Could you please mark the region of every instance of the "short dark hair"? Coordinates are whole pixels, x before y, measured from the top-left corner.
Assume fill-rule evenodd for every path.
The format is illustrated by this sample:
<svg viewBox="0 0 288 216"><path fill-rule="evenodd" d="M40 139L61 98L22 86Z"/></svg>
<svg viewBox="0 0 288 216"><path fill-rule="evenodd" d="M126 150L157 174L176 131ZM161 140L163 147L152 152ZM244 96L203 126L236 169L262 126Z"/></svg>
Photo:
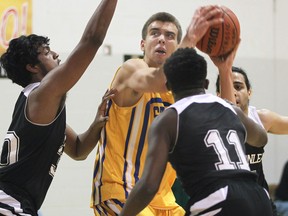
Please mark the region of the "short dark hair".
<svg viewBox="0 0 288 216"><path fill-rule="evenodd" d="M179 22L172 14L165 12L158 12L150 17L145 23L142 29L142 38L144 41L146 37L148 32L148 27L152 22L157 21L166 22L170 22L174 24L178 30L177 39L177 41L179 44L182 38L182 30L181 26Z"/></svg>
<svg viewBox="0 0 288 216"><path fill-rule="evenodd" d="M167 79L167 83L173 92L178 93L182 91L198 88L204 88L204 83L206 79L207 75L207 63L203 56L199 55L194 48L178 48L165 62L163 68Z"/></svg>
<svg viewBox="0 0 288 216"><path fill-rule="evenodd" d="M244 69L240 68L241 67L232 66L232 72L234 72L239 73L243 75L245 84L247 88L247 90L251 90L252 86L251 88L251 84L248 78L247 74ZM220 91L220 77L218 73L216 84L216 92L219 93Z"/></svg>
<svg viewBox="0 0 288 216"><path fill-rule="evenodd" d="M39 56L38 48L44 44L49 45L49 38L43 36L39 36L34 34L27 36L23 35L10 41L9 46L5 53L1 56L0 61L1 66L5 71L7 73L7 77L12 80L12 82L24 87L31 83L32 75L26 68L27 64L35 65L39 63L38 54Z"/></svg>

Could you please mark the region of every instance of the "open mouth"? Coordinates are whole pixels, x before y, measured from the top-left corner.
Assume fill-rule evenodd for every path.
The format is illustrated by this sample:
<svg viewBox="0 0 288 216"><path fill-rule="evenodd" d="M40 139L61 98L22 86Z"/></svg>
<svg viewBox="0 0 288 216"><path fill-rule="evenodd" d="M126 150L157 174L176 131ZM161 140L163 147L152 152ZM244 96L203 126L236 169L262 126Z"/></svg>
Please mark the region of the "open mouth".
<svg viewBox="0 0 288 216"><path fill-rule="evenodd" d="M156 53L163 55L167 53L166 52L165 50L156 50Z"/></svg>

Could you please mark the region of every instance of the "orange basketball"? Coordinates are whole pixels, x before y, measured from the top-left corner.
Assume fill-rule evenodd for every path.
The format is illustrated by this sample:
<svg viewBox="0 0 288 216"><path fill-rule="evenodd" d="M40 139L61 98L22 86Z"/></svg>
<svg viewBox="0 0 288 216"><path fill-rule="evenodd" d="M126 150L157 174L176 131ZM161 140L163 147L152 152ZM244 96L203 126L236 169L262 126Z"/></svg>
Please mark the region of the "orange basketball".
<svg viewBox="0 0 288 216"><path fill-rule="evenodd" d="M229 53L236 45L240 36L240 24L238 19L236 15L228 8L224 6L221 6L222 11L221 15L223 18L224 22L218 25L211 26L207 31L201 40L197 43L196 47L203 52L213 57L219 57L224 56L224 55Z"/></svg>

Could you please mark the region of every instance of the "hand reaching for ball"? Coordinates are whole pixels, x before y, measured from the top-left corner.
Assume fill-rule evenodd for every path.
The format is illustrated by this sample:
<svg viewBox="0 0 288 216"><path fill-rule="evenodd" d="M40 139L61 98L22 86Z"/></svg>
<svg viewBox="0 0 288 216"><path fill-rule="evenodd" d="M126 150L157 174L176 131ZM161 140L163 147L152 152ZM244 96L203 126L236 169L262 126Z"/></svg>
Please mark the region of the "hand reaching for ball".
<svg viewBox="0 0 288 216"><path fill-rule="evenodd" d="M191 22L187 29L187 32L183 39L182 43L180 47L184 48L187 47L195 47L196 45L206 33L210 26L217 25L221 24L223 21L223 17L222 19L221 15L223 12L219 6L215 5L211 5L207 6L203 6L197 9L194 14Z"/></svg>
<svg viewBox="0 0 288 216"><path fill-rule="evenodd" d="M224 6L220 6L221 11L223 12L214 16L223 18L223 22L219 24L211 25L201 39L197 44L196 47L203 52L211 56L215 57L224 56L230 53L235 47L240 37L240 24L238 18L232 10Z"/></svg>

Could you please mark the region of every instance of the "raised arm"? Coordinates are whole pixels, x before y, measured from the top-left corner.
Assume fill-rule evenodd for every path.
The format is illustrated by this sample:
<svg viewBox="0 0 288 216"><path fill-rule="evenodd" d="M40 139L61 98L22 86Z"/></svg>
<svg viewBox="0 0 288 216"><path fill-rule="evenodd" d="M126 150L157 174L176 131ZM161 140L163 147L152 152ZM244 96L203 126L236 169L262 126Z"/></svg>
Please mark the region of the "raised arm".
<svg viewBox="0 0 288 216"><path fill-rule="evenodd" d="M236 46L228 55L221 57L210 57L213 62L218 69L219 74L220 96L219 94L220 97L233 103L234 104L236 104L235 91L233 83L232 68L235 57L240 43L240 38Z"/></svg>
<svg viewBox="0 0 288 216"><path fill-rule="evenodd" d="M48 69L48 74L43 78L39 87L30 94L28 105L29 119L37 123L49 123L54 119L56 115L64 95L73 87L83 74L91 62L104 39L108 28L114 13L117 2L117 0L102 0L89 21L79 42L67 59L66 62L56 67L50 71ZM47 50L47 55L49 55L49 50ZM54 58L59 57L54 55Z"/></svg>

